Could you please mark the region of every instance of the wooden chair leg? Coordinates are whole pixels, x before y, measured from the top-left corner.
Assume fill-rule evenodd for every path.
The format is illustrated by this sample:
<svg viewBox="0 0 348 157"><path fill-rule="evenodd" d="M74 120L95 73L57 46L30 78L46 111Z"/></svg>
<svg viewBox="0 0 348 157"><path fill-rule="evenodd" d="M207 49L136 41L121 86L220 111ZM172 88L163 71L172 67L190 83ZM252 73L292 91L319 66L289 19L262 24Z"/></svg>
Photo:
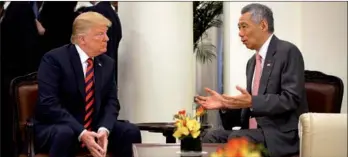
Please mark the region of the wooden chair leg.
<svg viewBox="0 0 348 157"><path fill-rule="evenodd" d="M27 156L30 157L35 157L34 142L34 138L33 123L29 121L27 121L26 126L27 138L26 136L27 150Z"/></svg>

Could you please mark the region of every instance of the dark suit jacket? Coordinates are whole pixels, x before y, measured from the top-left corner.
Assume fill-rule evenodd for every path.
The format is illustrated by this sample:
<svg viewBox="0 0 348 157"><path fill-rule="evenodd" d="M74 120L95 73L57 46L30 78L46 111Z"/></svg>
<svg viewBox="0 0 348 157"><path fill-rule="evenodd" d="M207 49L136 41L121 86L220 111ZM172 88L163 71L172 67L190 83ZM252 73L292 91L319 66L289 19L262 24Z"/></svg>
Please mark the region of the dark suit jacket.
<svg viewBox="0 0 348 157"><path fill-rule="evenodd" d="M27 1L12 1L9 5L6 11L6 15L3 17L2 22L0 27L1 49L1 63L3 68L2 71L8 75L17 76L24 75L36 71L39 63L37 58L38 42L39 36L35 21L35 16L31 4Z"/></svg>
<svg viewBox="0 0 348 157"><path fill-rule="evenodd" d="M48 52L43 57L38 72L39 99L36 109L35 119L38 125L65 124L71 127L78 136L83 131L84 107L85 91L84 76L82 67L78 53L74 45L68 44ZM115 69L113 60L104 54L103 54L94 58L95 84L95 101L93 121L92 125L95 130L102 126L110 130L112 130L114 124L117 119L120 107L117 97L116 84L114 78Z"/></svg>
<svg viewBox="0 0 348 157"><path fill-rule="evenodd" d="M252 111L249 109L243 109L242 114L242 128L248 128L248 120L250 116L256 117L258 125L263 131L266 143L271 156L278 157L299 152L298 124L300 114L308 111L308 108L305 91L304 63L302 55L298 48L290 42L279 40L276 36L272 36L265 60L259 87L258 95L252 97ZM248 61L246 70L247 80L247 89L251 94L251 87L255 64L255 54Z"/></svg>
<svg viewBox="0 0 348 157"><path fill-rule="evenodd" d="M45 53L53 49L70 43L70 40L72 32L72 25L74 20L76 16L74 11L77 1L68 1L64 2L60 1L45 1L41 10L39 20L45 29L45 34L41 37L40 48L40 52L41 56Z"/></svg>

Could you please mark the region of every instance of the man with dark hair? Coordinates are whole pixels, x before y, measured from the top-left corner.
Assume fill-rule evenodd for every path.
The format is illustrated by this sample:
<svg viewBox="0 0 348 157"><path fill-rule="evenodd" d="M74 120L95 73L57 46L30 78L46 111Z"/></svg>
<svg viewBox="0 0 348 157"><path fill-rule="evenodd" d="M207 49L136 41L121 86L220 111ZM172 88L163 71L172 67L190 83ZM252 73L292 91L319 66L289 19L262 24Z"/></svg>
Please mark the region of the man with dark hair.
<svg viewBox="0 0 348 157"><path fill-rule="evenodd" d="M256 143L261 143L266 146L271 157L282 157L297 154L299 151L298 120L301 114L308 111L304 82L304 61L300 50L293 44L287 41L278 39L274 34L274 23L273 14L270 8L261 4L254 3L246 6L242 9L238 25L239 29L239 35L243 43L248 49L255 50L256 54L251 57L248 62L246 67L247 85L247 90L237 86L237 88L242 94L235 96L221 95L210 89L206 89L210 95L205 97L203 96L197 96L196 101L208 109L241 110L241 119L242 129L233 131L227 130L213 130L207 133L203 138L203 142L224 143L230 138L241 137L245 137L249 140Z"/></svg>

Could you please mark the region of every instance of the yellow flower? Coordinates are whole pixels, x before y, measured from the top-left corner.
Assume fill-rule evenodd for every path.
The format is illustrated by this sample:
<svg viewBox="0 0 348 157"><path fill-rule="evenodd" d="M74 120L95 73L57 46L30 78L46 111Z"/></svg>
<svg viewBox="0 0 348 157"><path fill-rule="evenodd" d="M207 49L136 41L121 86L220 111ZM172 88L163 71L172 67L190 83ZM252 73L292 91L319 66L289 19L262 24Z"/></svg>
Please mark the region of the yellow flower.
<svg viewBox="0 0 348 157"><path fill-rule="evenodd" d="M198 131L200 128L201 127L199 122L197 120L193 119L188 119L186 123L187 128L188 126L189 131Z"/></svg>
<svg viewBox="0 0 348 157"><path fill-rule="evenodd" d="M249 153L246 157L261 157L261 156L260 152L253 152Z"/></svg>
<svg viewBox="0 0 348 157"><path fill-rule="evenodd" d="M193 138L197 138L198 137L200 133L200 129L201 125L200 124L197 120L193 119L188 119L186 124L188 129L189 130L191 135Z"/></svg>
<svg viewBox="0 0 348 157"><path fill-rule="evenodd" d="M187 136L189 133L189 131L187 127L181 126L179 125L173 135L174 137L179 138L183 135Z"/></svg>
<svg viewBox="0 0 348 157"><path fill-rule="evenodd" d="M224 157L223 154L219 154L215 152L211 154L210 157Z"/></svg>
<svg viewBox="0 0 348 157"><path fill-rule="evenodd" d="M203 107L199 107L197 111L195 116L193 117L189 117L191 116L187 115L185 110L182 110L180 111L176 114L174 116L175 124L174 122L175 130L173 136L180 139L181 138L185 136L192 136L190 137L197 138L200 134L200 132L201 124L196 120L197 116L200 116L204 114L205 112Z"/></svg>

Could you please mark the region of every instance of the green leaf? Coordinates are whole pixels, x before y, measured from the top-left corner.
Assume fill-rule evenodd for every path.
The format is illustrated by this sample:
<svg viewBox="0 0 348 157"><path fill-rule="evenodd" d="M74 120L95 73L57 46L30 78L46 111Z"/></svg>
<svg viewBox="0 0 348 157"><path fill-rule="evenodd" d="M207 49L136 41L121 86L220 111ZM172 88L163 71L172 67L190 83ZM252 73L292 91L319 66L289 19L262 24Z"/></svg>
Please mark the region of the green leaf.
<svg viewBox="0 0 348 157"><path fill-rule="evenodd" d="M196 59L202 62L202 63L206 63L207 61L211 62L213 61L211 60L216 58L216 56L215 52L216 48L213 44L207 43L201 43L201 44L197 46L196 51Z"/></svg>
<svg viewBox="0 0 348 157"><path fill-rule="evenodd" d="M212 49L210 48L206 48L206 46L200 47L199 46L202 38L206 33L207 30L213 27L219 27L224 23L220 20L219 16L223 13L223 2L219 1L194 1L193 4L193 28L194 36L193 40L194 44L194 53L198 53L196 55L197 59L203 63L205 63L208 61L212 61L212 59L216 57L215 52L216 48Z"/></svg>

